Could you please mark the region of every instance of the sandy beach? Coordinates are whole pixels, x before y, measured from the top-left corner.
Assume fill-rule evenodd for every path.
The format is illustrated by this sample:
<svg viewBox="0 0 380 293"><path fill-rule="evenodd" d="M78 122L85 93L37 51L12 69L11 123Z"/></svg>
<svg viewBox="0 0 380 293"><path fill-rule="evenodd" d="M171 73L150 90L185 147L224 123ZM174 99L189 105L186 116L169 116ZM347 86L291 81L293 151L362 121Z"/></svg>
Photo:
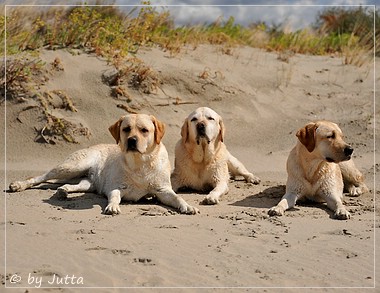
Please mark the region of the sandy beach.
<svg viewBox="0 0 380 293"><path fill-rule="evenodd" d="M1 199L4 215L1 221L1 253L6 256L6 275L0 273L2 282L14 292L36 292L39 286L47 292L78 292L78 287L101 288L96 292L117 292L129 287L129 292L142 291L141 287L150 287L153 292L167 292L167 287L186 288L193 293L204 287L203 292L284 292L309 292L318 287L323 292L358 292L375 291L380 279L375 277L375 233L379 233L379 222L374 222L380 211L374 200L379 194L380 181L375 182L374 175L379 169L378 157L374 160L374 129L379 129L379 109L374 110L374 84L379 85L379 71L374 81L374 63L361 66L345 65L339 56L318 56L292 55L285 60L277 54L247 47L237 48L225 55L219 47L204 45L195 49L185 48L175 57L157 48L141 49L136 56L150 68L157 79L151 88L133 88L124 83L125 95L113 98L111 86L104 81L105 74L114 68L104 60L91 54L61 50L40 52L41 59L50 65L58 57L63 70L48 72L49 80L39 88L39 92L61 90L70 95L77 112L72 112L58 107L52 110L56 116L62 117L86 130L86 135L76 135L77 144L56 138L54 144L38 141L38 132L43 126L42 111L35 99L2 103L0 117L6 116L6 141L2 135L1 153L6 155L6 165L2 164L1 184L6 189L10 182L37 175L51 168L75 150L100 143L115 143L107 128L126 112L120 104L140 113L152 114L167 125L163 140L174 167L174 147L179 138L184 119L197 107L208 106L220 114L226 127L225 143L230 151L253 173L262 179L259 185L248 184L241 180L229 182L229 194L222 197L219 204L213 206L199 205L205 195L194 193L180 193L186 201L200 209L199 215L182 215L152 200L134 204L122 203L120 216L109 216L102 213L107 203L105 196L89 193L72 194L66 201L53 198L53 189L32 189L17 193L6 193ZM338 221L324 204L301 204L281 217L268 217L267 211L280 200L285 190L287 157L297 140L295 133L308 122L322 119L334 121L341 127L348 143L353 146L355 163L365 176L370 192L358 197L345 196L344 202L352 216L350 220ZM376 259L379 264L380 251L377 247ZM5 128L5 120L1 119L1 129Z"/></svg>

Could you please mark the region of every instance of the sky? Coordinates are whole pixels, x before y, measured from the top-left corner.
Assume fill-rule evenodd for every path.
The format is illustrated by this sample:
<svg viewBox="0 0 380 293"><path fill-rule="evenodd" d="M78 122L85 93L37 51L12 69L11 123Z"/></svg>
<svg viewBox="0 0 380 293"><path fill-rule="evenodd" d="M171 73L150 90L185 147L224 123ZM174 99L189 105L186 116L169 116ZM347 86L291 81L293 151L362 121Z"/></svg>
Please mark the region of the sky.
<svg viewBox="0 0 380 293"><path fill-rule="evenodd" d="M251 23L262 21L268 24L282 24L292 31L302 28L311 24L315 21L319 12L328 7L323 5L377 5L380 9L380 0L351 0L347 1L339 0L321 0L317 1L307 0L270 1L262 0L255 1L245 0L220 0L216 1L188 0L166 1L155 0L150 3L157 4L169 3L179 5L188 5L185 7L167 7L174 17L176 23L181 25L191 23L201 23L214 21L221 16L226 20L232 15L237 23L247 25ZM190 6L193 5L202 5L206 3L220 6ZM126 2L121 0L115 2ZM235 5L233 6L222 6L224 5ZM260 5L258 6L247 6L249 5Z"/></svg>
<svg viewBox="0 0 380 293"><path fill-rule="evenodd" d="M268 24L280 24L284 25L285 29L292 31L303 28L310 25L316 21L318 13L327 8L327 5L334 5L338 6L347 5L376 5L376 8L380 9L380 0L294 0L213 0L209 1L201 0L178 0L174 1L154 0L150 0L151 5L163 5L155 8L159 11L164 10L169 10L171 15L177 25L196 24L210 23L222 16L225 21L231 16L235 18L235 23L246 25L253 23L262 21ZM62 3L66 4L95 3L96 0L68 0L64 1L44 0L5 0L5 4L23 4L30 3L42 5L43 4L56 4ZM132 5L142 3L138 0L107 0L97 2L104 3L114 3L120 5ZM123 7L124 10L129 10L129 7ZM259 5L257 6L248 6L250 5ZM4 1L0 0L0 3Z"/></svg>

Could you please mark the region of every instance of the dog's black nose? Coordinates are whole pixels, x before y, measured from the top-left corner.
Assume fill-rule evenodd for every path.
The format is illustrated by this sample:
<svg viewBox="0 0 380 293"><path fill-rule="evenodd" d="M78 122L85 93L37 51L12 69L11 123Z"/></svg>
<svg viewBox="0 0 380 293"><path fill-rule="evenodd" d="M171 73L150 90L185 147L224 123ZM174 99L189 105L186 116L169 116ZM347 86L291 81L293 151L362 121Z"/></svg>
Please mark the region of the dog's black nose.
<svg viewBox="0 0 380 293"><path fill-rule="evenodd" d="M202 136L203 135L205 135L206 131L206 127L204 123L205 122L199 122L196 126L198 134Z"/></svg>
<svg viewBox="0 0 380 293"><path fill-rule="evenodd" d="M344 154L347 156L351 156L354 150L351 146L347 146L344 150Z"/></svg>
<svg viewBox="0 0 380 293"><path fill-rule="evenodd" d="M127 145L128 143L128 150L136 150L137 148L137 137L135 136L128 138Z"/></svg>

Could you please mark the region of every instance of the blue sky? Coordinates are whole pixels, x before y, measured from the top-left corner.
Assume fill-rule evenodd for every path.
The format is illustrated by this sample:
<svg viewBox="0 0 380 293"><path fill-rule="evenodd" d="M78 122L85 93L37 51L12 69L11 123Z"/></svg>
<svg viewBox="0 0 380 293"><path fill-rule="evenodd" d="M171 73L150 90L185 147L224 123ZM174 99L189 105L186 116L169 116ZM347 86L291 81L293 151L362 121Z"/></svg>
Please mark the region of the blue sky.
<svg viewBox="0 0 380 293"><path fill-rule="evenodd" d="M309 25L315 21L317 16L320 11L327 7L323 5L375 5L380 9L380 0L320 0L316 1L310 0L289 0L285 1L275 0L234 0L213 0L209 1L201 0L178 0L174 1L154 0L150 0L151 4L156 5L162 5L162 7L157 7L158 11L165 9L169 10L177 25L204 23L214 21L221 16L226 20L231 16L235 17L235 22L245 25L254 22L263 21L269 24L284 24L289 30L295 30ZM44 0L5 0L5 4L24 4L28 3L39 4L55 4L62 3L67 4L92 3L96 2L91 0L68 0L64 1ZM123 5L140 4L140 0L107 0L101 2L105 4L114 2L114 3ZM246 5L262 5L252 7ZM232 6L222 6L224 5L234 5ZM180 5L178 6L169 6L171 5Z"/></svg>

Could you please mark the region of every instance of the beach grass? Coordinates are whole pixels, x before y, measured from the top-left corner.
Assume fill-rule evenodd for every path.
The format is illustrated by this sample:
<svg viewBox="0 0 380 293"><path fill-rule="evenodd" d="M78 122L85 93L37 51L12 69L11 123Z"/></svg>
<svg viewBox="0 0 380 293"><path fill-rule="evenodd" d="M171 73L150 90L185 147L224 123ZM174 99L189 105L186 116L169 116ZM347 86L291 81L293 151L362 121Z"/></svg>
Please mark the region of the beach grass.
<svg viewBox="0 0 380 293"><path fill-rule="evenodd" d="M144 85L142 90L146 93L155 92L160 83L159 78L152 69L133 55L142 47L158 47L168 52L170 57L178 56L184 48L196 49L200 44L209 44L217 46L218 50L224 54L233 55L233 49L239 46L248 46L278 53L279 59L287 63L294 54L329 55L342 58L342 63L361 66L371 61L375 51L376 57L380 55L380 42L374 42L380 35L380 22L377 11L359 7L354 9L330 8L320 12L312 27L306 28L296 31L287 31L280 25L268 25L262 21L245 26L236 23L232 16L226 20L220 17L212 23L199 25L176 26L173 16L166 10L159 12L147 1L142 1L143 6L132 8L126 12L122 11L116 6L83 6L38 8L30 7L13 7L4 15L0 16L0 53L8 56L7 77L5 81L5 69L2 65L1 80L1 92L5 92L4 85L8 84L8 94L14 89L21 89L25 92L24 86L40 69L38 58L38 50L42 48L53 50L65 48L70 50L77 49L103 56L119 70L121 75L128 75L135 87ZM34 60L30 62L30 56L36 56Z"/></svg>
<svg viewBox="0 0 380 293"><path fill-rule="evenodd" d="M221 17L210 24L181 26L176 28L173 17L168 11L159 12L146 1L142 1L146 6L133 8L128 12L122 12L115 6L105 6L101 7L87 6L64 8L53 8L41 10L19 7L8 10L6 20L4 15L0 17L1 37L3 43L5 35L4 25L6 21L7 28L7 55L16 54L22 51L43 48L53 49L70 47L90 49L100 55L108 56L133 54L142 46L158 46L168 51L175 57L186 44L195 48L201 44L207 44L218 45L226 48L224 52L230 52L228 48L241 45L256 47L272 51L291 51L295 53L318 55L336 53L341 54L371 52L374 48L374 37L373 24L375 12L362 8L350 10L326 10L319 15L313 28L307 28L292 32L287 32L279 26L270 26L264 23L258 23L245 26L236 23L233 17L225 20ZM376 35L379 36L379 26L377 22ZM4 52L4 43L0 49ZM379 54L378 46L375 53ZM349 57L346 62L351 62Z"/></svg>

